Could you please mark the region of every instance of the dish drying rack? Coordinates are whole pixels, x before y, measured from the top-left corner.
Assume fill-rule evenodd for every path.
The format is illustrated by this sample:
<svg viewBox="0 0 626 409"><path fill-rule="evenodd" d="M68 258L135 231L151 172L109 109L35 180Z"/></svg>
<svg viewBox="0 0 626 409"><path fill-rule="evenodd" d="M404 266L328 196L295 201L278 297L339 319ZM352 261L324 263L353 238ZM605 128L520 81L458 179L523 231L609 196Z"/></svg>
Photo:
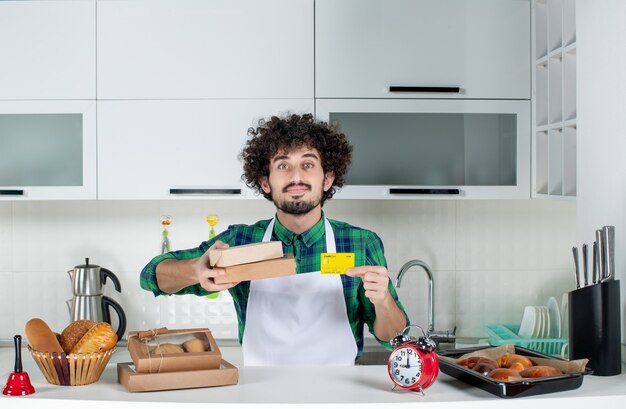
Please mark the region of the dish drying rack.
<svg viewBox="0 0 626 409"><path fill-rule="evenodd" d="M499 324L495 325L489 325L485 326L485 330L488 336L488 341L491 346L497 346L505 344L512 344L550 355L560 356L564 345L568 343L568 339L560 338L523 338L517 335L521 325L510 325Z"/></svg>

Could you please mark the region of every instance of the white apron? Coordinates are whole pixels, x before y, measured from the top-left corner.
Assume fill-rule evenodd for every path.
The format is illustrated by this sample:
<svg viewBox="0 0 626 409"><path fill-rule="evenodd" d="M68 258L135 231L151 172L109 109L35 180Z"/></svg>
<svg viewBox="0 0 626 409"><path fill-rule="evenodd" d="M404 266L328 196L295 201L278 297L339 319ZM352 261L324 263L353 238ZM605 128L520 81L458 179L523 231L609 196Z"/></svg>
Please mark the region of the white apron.
<svg viewBox="0 0 626 409"><path fill-rule="evenodd" d="M357 346L348 320L343 289L340 276L336 274L322 274L318 271L290 276L264 279L251 281L247 307L245 328L242 342L244 366L306 366L329 365L353 365L357 354ZM330 223L325 218L326 248L328 253L336 253L336 248L334 234ZM273 218L264 234L263 241L270 241L274 225Z"/></svg>

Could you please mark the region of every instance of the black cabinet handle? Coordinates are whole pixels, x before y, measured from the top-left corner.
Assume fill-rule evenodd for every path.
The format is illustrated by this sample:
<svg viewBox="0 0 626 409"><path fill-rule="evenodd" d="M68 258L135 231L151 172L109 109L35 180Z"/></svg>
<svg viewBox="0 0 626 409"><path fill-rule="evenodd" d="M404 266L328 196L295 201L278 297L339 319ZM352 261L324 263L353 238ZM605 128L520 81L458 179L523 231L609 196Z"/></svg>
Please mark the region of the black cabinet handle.
<svg viewBox="0 0 626 409"><path fill-rule="evenodd" d="M0 195L15 196L23 196L24 194L24 190L18 190L4 189L0 189Z"/></svg>
<svg viewBox="0 0 626 409"><path fill-rule="evenodd" d="M236 195L241 194L241 189L234 189L216 188L212 189L194 188L170 188L169 193L173 195Z"/></svg>
<svg viewBox="0 0 626 409"><path fill-rule="evenodd" d="M409 195L416 194L444 195L460 195L460 189L422 189L400 188L389 188L389 194L405 194Z"/></svg>
<svg viewBox="0 0 626 409"><path fill-rule="evenodd" d="M399 92L422 93L460 93L460 87L444 87L422 86L389 86L389 92Z"/></svg>

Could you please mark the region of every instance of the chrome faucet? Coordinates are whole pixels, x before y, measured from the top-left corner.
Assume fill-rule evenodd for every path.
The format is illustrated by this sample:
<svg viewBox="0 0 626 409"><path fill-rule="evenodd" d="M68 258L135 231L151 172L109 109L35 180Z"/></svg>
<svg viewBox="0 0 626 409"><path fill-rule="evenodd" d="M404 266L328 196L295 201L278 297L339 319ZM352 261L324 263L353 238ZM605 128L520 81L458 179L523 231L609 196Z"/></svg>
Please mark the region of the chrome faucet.
<svg viewBox="0 0 626 409"><path fill-rule="evenodd" d="M429 266L424 262L420 260L411 260L403 265L400 269L395 284L396 288L400 288L401 281L404 275L411 267L418 266L423 268L426 273L428 277L429 284L428 299L428 328L427 333L434 333L434 281L432 272Z"/></svg>

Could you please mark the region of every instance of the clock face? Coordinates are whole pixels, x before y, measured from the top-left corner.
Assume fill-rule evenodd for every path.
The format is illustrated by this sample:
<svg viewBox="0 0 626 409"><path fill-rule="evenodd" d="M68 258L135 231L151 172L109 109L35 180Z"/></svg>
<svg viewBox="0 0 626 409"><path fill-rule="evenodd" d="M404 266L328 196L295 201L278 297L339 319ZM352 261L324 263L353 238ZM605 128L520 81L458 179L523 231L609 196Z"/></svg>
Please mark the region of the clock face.
<svg viewBox="0 0 626 409"><path fill-rule="evenodd" d="M415 386L418 382L422 374L423 366L423 362L416 349L406 346L408 347L400 347L393 351L389 359L389 373L393 381L399 386L407 388Z"/></svg>

